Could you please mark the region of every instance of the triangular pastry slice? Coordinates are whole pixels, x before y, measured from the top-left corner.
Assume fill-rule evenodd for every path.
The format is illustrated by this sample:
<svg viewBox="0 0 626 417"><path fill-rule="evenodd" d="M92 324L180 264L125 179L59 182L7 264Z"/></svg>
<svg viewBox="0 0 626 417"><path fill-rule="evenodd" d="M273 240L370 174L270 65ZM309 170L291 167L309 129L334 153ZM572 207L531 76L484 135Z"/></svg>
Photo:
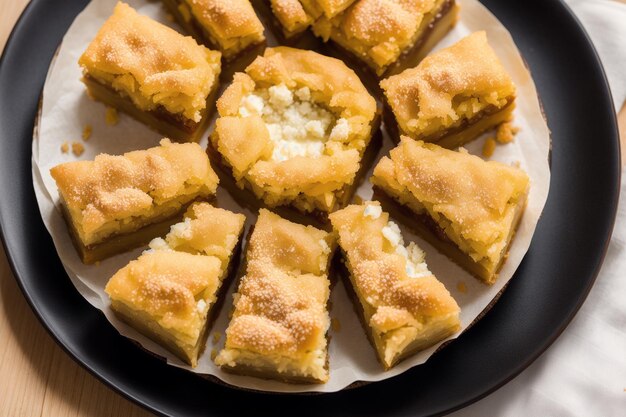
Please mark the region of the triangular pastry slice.
<svg viewBox="0 0 626 417"><path fill-rule="evenodd" d="M378 202L366 202L361 205L351 205L342 210L332 213L330 217L333 228L338 235L338 243L341 248L352 288L354 292L356 307L362 314L362 322L384 368L389 369L401 360L442 340L455 333L460 328L459 307L446 288L428 269L423 251L412 241L406 247L399 228L382 209Z"/></svg>

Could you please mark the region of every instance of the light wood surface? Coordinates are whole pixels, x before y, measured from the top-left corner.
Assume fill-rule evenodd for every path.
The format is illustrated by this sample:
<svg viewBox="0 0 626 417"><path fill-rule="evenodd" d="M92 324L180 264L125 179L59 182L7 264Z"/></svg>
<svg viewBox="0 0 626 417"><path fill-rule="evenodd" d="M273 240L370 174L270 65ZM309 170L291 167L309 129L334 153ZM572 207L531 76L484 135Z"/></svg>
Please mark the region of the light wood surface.
<svg viewBox="0 0 626 417"><path fill-rule="evenodd" d="M114 392L84 370L59 348L37 320L18 287L8 265L3 248L0 244L0 416L149 416L150 414ZM0 52L3 48L10 31L28 0L0 0ZM626 104L620 112L619 119L622 143L622 156L626 149Z"/></svg>

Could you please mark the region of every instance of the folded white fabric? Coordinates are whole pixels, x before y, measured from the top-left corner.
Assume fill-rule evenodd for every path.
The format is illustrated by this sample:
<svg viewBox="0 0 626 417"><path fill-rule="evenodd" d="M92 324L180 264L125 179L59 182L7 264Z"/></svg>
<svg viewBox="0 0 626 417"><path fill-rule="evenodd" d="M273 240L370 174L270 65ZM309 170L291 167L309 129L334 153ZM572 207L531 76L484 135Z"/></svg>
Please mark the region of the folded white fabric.
<svg viewBox="0 0 626 417"><path fill-rule="evenodd" d="M569 326L555 343L535 362L512 381L488 397L451 415L458 417L509 416L547 416L551 417L590 416L626 416L626 173L622 178L622 192L613 236L600 274L585 303ZM611 0L566 0L587 31L603 63L612 92L616 112L620 109L626 99L626 4Z"/></svg>

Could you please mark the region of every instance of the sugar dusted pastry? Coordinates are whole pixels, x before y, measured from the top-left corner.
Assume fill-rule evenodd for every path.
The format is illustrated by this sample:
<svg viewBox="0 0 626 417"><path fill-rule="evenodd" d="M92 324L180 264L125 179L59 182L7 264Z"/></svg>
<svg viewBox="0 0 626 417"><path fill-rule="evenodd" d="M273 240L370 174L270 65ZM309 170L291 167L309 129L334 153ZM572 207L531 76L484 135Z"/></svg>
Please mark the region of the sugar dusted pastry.
<svg viewBox="0 0 626 417"><path fill-rule="evenodd" d="M226 332L225 346L216 357L215 363L223 369L235 373L302 383L323 383L329 379L327 336L330 320L327 308L329 289L328 269L334 245L333 236L324 231L290 222L262 208L248 243L246 258L247 266L236 294L233 315Z"/></svg>
<svg viewBox="0 0 626 417"><path fill-rule="evenodd" d="M497 274L506 260L508 250L525 209L529 187L529 176L520 169L493 161L488 162L467 153L448 150L435 145L402 137L400 144L390 152L390 156L382 158L376 167L371 182L379 189L407 209L398 211L398 215L404 217L406 222L443 253L486 283L491 284L497 279Z"/></svg>
<svg viewBox="0 0 626 417"><path fill-rule="evenodd" d="M480 31L470 35L451 46L430 55L416 67L385 79L380 84L384 91L389 106L393 113L385 115L386 126L392 131L392 136L399 137L398 132L418 140L433 142L450 149L460 146L474 139L486 130L496 126L511 119L513 110L516 90L511 78L488 43L485 31Z"/></svg>
<svg viewBox="0 0 626 417"><path fill-rule="evenodd" d="M163 0L165 4L181 26L199 42L211 48L220 50L226 60L230 60L243 51L255 45L261 44L265 42L264 29L249 0Z"/></svg>
<svg viewBox="0 0 626 417"><path fill-rule="evenodd" d="M272 12L280 24L284 35L288 39L300 33L309 27L312 23L321 18L331 19L339 14L352 4L356 0L270 0Z"/></svg>
<svg viewBox="0 0 626 417"><path fill-rule="evenodd" d="M426 55L430 50L449 30L456 22L458 10L454 0L357 0L343 12L333 17L322 15L313 25L314 33L326 40L330 40L335 44L369 66L379 77L387 71L414 65Z"/></svg>
<svg viewBox="0 0 626 417"><path fill-rule="evenodd" d="M92 97L128 114L166 136L178 141L198 141L210 118L209 111L219 84L221 54L199 45L190 37L186 37L159 23L139 14L125 3L118 3L111 17L106 21L80 58L79 63L83 70L83 81Z"/></svg>
<svg viewBox="0 0 626 417"><path fill-rule="evenodd" d="M362 315L362 321L379 358L385 369L393 367L397 362L450 336L460 328L459 307L445 287L428 269L423 252L413 241L406 246L399 228L382 209L378 202L366 202L362 205L351 205L330 215L333 228L338 238L349 274L349 278L356 297L357 308Z"/></svg>
<svg viewBox="0 0 626 417"><path fill-rule="evenodd" d="M327 213L345 204L353 193L357 176L372 134L379 129L376 104L356 75L340 61L314 52L284 47L268 48L263 56L258 58L242 73L235 74L234 81L224 92L217 104L220 117L210 139L209 153L213 160L231 172L240 187L246 187L269 206L291 205L303 212Z"/></svg>
<svg viewBox="0 0 626 417"><path fill-rule="evenodd" d="M191 202L213 196L217 190L218 179L201 147L195 143L175 144L164 138L159 146L145 150L135 151L118 156L100 154L92 161L79 161L64 163L53 167L50 172L57 184L65 217L74 243L84 263L91 263L146 243L156 236L163 234Z"/></svg>
<svg viewBox="0 0 626 417"><path fill-rule="evenodd" d="M222 283L228 275L243 230L245 218L242 214L236 214L229 211L213 207L207 203L196 203L188 208L183 222L173 225L165 238L156 238L150 244L150 249L121 269L110 279L104 289L111 298L111 307L117 316L137 330L161 344L192 366L197 366L198 357L204 348L209 328L216 313L220 289L228 287Z"/></svg>

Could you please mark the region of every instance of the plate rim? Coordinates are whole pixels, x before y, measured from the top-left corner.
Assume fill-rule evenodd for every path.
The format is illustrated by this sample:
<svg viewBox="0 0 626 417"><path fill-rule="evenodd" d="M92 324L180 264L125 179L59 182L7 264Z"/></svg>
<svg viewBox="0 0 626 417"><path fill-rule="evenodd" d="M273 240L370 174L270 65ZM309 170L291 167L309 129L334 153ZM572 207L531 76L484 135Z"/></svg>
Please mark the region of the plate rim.
<svg viewBox="0 0 626 417"><path fill-rule="evenodd" d="M611 111L609 115L613 139L617 149L617 176L610 209L610 224L604 235L604 244L597 259L597 265L594 269L583 291L578 294L578 299L575 306L562 323L527 360L514 369L508 372L508 376L502 379L480 395L476 396L443 410L440 414L445 414L465 407L491 394L513 379L543 354L547 350L569 325L586 299L597 278L603 264L611 239L617 213L620 190L621 174L621 156L619 151L621 145L617 128L617 118L605 71L597 52L588 34L577 17L563 0L557 0L561 7L576 25L578 30L584 37L589 48L593 55L594 62L600 71L603 87L602 94L606 95L611 105ZM24 283L19 273L19 268L11 247L8 243L4 225L6 213L0 212L0 239L3 245L8 263L19 288L38 320L57 345L84 369L125 398L152 412L162 415L168 415L162 410L149 403L139 396L130 394L105 375L100 372L80 357L80 353L71 348L61 336L53 330L53 326L42 313L34 297ZM4 67L7 53L13 47L14 39L17 34L28 30L28 20L36 7L47 0L31 0L24 9L13 27L7 40L0 59L0 75Z"/></svg>

